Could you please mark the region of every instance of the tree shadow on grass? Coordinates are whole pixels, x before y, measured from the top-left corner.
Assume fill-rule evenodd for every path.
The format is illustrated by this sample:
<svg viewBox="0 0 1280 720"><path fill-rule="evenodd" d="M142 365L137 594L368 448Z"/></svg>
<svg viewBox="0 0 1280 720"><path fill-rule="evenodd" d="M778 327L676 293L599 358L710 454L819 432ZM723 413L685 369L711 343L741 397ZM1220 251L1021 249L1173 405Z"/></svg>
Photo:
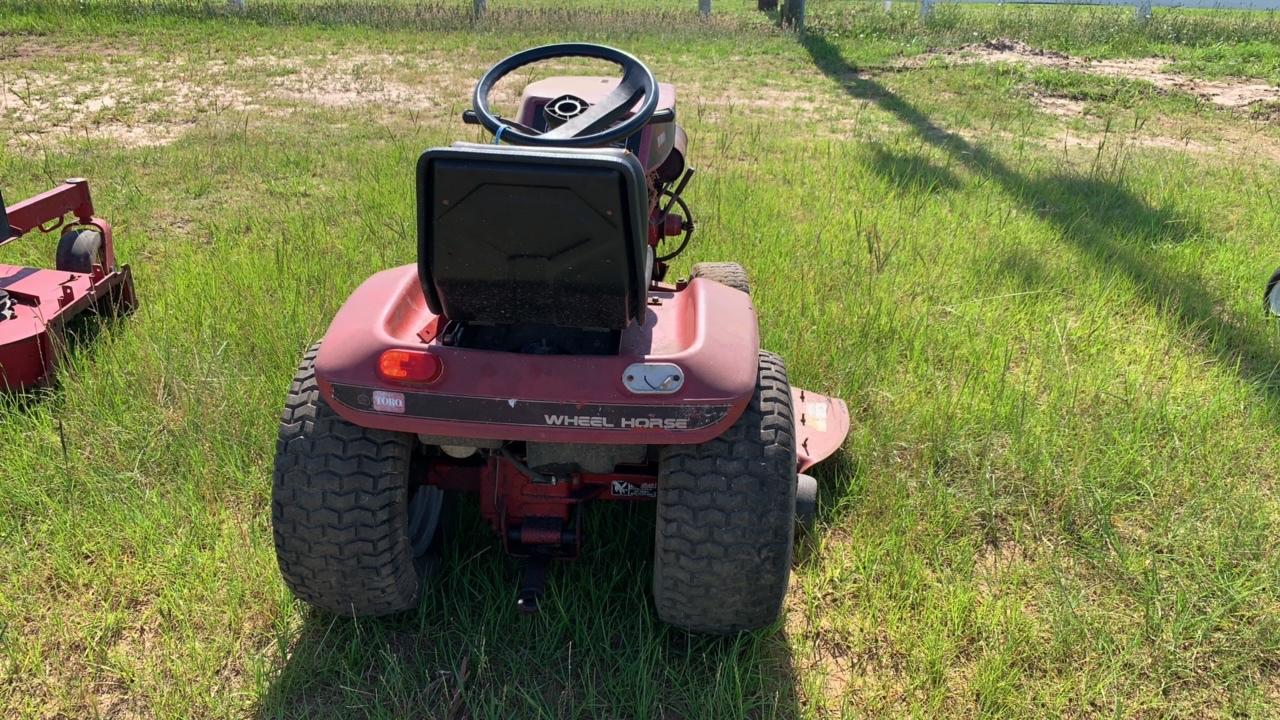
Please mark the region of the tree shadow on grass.
<svg viewBox="0 0 1280 720"><path fill-rule="evenodd" d="M1164 267L1146 250L1154 245L1189 242L1206 234L1195 222L1164 208L1152 207L1121 183L1096 175L1056 174L1036 177L1018 171L982 146L938 125L924 112L848 63L835 46L819 35L806 35L801 42L818 68L854 99L869 102L909 128L919 139L941 151L974 174L992 180L993 187L1037 214L1056 229L1060 238L1075 247L1083 259L1122 276L1181 333L1195 338L1201 351L1257 389L1273 404L1280 399L1280 386L1275 377L1280 355L1266 333L1262 320L1234 312L1209 291L1206 279L1198 273Z"/></svg>
<svg viewBox="0 0 1280 720"><path fill-rule="evenodd" d="M524 617L514 608L518 566L504 555L472 506L464 503L461 521L442 573L430 582L418 610L400 617L354 620L306 610L302 626L280 632L280 665L259 701L258 718L386 718L733 717L794 717L799 713L788 645L782 632L766 631L727 639L693 636L661 624L652 609L650 597L653 515L651 506L600 503L590 509L583 558L553 566L541 614Z"/></svg>
<svg viewBox="0 0 1280 720"><path fill-rule="evenodd" d="M960 182L956 175L949 169L932 162L927 158L919 156L899 154L879 143L872 143L869 149L870 155L869 165L877 173L900 189L914 193L932 193L953 190L960 186Z"/></svg>

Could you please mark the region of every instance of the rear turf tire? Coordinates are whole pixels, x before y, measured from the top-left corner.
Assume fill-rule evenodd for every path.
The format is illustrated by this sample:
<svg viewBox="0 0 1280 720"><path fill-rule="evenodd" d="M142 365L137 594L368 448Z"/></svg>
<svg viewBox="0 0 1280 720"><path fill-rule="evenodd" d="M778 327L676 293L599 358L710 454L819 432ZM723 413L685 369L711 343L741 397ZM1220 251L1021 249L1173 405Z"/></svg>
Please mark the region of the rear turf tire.
<svg viewBox="0 0 1280 720"><path fill-rule="evenodd" d="M306 352L288 393L279 431L273 483L272 518L277 560L284 580L296 596L315 607L345 616L378 616L414 609L439 544L436 523L414 542L414 525L421 526L422 493L441 493L432 487L412 487L410 470L416 439L411 435L356 426L339 417L320 396L313 365L319 349L318 343Z"/></svg>
<svg viewBox="0 0 1280 720"><path fill-rule="evenodd" d="M756 392L742 415L723 435L700 445L667 446L662 450L658 488L654 576L654 594L658 615L666 622L694 632L725 634L759 628L774 623L781 611L789 579L795 523L796 459L790 390L783 361L777 355L760 351Z"/></svg>
<svg viewBox="0 0 1280 720"><path fill-rule="evenodd" d="M704 262L695 264L691 270L690 278L703 278L710 279L750 295L750 287L748 275L744 268L737 263L729 262Z"/></svg>

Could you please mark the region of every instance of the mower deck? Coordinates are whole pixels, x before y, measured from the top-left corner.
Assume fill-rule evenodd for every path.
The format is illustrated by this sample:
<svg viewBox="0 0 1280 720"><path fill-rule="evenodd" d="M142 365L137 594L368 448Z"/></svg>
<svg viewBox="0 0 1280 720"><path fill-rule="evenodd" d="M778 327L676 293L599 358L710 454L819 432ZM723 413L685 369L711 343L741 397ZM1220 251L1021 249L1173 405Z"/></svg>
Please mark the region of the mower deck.
<svg viewBox="0 0 1280 720"><path fill-rule="evenodd" d="M64 345L63 332L67 321L103 301L112 301L131 306L133 302L131 273L127 266L116 272L106 273L99 267L91 274L0 264L0 287L14 300L13 317L0 322L0 388L18 391L46 384L51 377L58 354Z"/></svg>
<svg viewBox="0 0 1280 720"><path fill-rule="evenodd" d="M803 473L839 450L849 431L850 420L847 406L843 400L823 395L797 387L791 387L792 403L796 426L796 444L798 471Z"/></svg>
<svg viewBox="0 0 1280 720"><path fill-rule="evenodd" d="M52 378L59 354L65 349L65 327L71 319L88 310L130 311L136 303L129 266L116 267L110 224L94 216L87 183L75 178L47 192L6 208L0 232L0 245L35 232L49 233L74 224L101 236L100 257L84 272L0 264L0 291L7 295L4 312L0 313L0 390L19 391L48 384ZM64 217L70 213L76 220L64 226Z"/></svg>

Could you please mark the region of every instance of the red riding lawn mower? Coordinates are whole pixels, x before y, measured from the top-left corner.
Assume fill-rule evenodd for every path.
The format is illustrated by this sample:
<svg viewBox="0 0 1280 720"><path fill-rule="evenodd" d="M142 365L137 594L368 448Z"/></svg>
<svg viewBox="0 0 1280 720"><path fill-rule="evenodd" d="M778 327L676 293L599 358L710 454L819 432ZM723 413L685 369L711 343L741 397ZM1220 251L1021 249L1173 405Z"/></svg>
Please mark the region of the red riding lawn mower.
<svg viewBox="0 0 1280 720"><path fill-rule="evenodd" d="M44 193L7 207L0 199L0 245L36 232L47 234L62 229L53 269L0 264L0 390L21 391L48 384L52 380L57 360L66 347L67 322L86 311L121 313L131 311L136 303L129 266L117 267L111 227L105 220L95 217L88 182L78 177Z"/></svg>
<svg viewBox="0 0 1280 720"><path fill-rule="evenodd" d="M424 579L439 560L442 522L454 493L478 493L480 510L510 554L527 559L517 600L520 609L535 611L545 583L547 560L577 556L583 543L581 515L588 501L656 501L655 604L661 619L694 632L729 633L771 624L780 612L788 583L796 519L812 520L818 487L805 471L840 448L850 421L843 401L789 386L783 359L761 348L745 270L733 263L698 263L687 281L666 283L667 263L686 247L694 224L681 194L694 170L686 168L684 131L675 123L675 91L630 54L598 45L570 43L533 48L506 58L483 75L463 119L492 132L495 144L462 143L425 151L417 165L418 263L379 272L359 287L337 314L322 341L306 352L287 396L278 442L273 487L274 537L280 569L292 592L312 605L343 615L381 615L415 608ZM501 78L533 62L588 57L621 65L623 78L553 77L526 86L516 121L491 112L488 95Z"/></svg>

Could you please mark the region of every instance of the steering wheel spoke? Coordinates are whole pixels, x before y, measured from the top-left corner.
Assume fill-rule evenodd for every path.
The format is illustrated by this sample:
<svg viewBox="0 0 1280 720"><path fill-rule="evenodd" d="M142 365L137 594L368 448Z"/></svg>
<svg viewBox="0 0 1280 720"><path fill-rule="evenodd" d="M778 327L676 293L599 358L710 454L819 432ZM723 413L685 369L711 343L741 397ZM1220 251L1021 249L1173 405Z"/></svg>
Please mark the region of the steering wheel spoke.
<svg viewBox="0 0 1280 720"><path fill-rule="evenodd" d="M583 43L563 43L532 48L506 58L491 68L478 82L473 95L473 110L480 123L493 134L502 128L502 139L511 143L531 146L596 147L610 144L627 137L641 129L652 117L657 107L658 89L652 72L640 61L628 53L606 46ZM534 63L569 57L583 57L603 60L620 66L623 70L622 80L605 98L580 115L549 131L540 133L526 126L503 119L493 114L489 106L489 96L498 81L518 69Z"/></svg>
<svg viewBox="0 0 1280 720"><path fill-rule="evenodd" d="M543 135L548 138L565 138L599 132L609 127L630 110L644 93L642 81L632 70L628 68L619 84L601 101L590 107L587 111Z"/></svg>

